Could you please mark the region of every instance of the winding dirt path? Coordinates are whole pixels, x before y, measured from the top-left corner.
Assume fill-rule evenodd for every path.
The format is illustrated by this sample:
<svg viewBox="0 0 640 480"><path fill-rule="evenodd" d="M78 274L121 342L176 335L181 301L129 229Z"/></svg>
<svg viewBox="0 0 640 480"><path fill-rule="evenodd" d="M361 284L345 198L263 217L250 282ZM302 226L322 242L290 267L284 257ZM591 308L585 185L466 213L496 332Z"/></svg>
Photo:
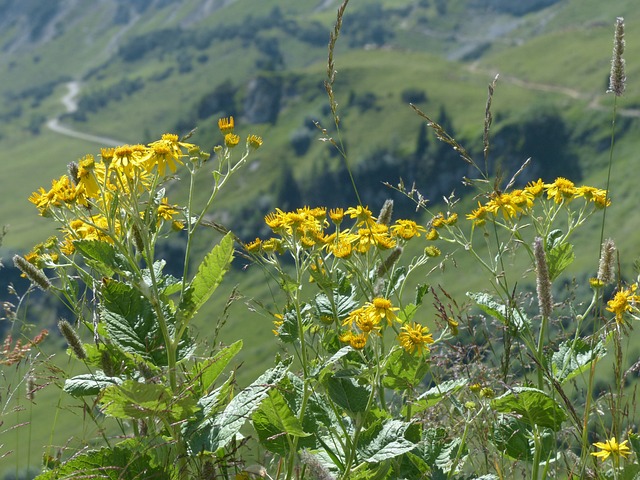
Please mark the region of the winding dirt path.
<svg viewBox="0 0 640 480"><path fill-rule="evenodd" d="M582 92L578 90L558 85L540 83L529 81L513 76L500 74L498 82L502 82L515 85L522 88L530 90L546 92L557 93L564 95L576 100L589 100L588 108L599 111L611 112L611 106L605 106L598 103L601 96ZM499 72L489 68L481 67L478 62L473 62L468 66L468 70L473 73L478 73L489 74L493 79ZM640 109L618 108L616 114L625 117L640 117Z"/></svg>
<svg viewBox="0 0 640 480"><path fill-rule="evenodd" d="M62 124L60 120L60 115L49 119L46 123L47 128L56 133L66 136L98 144L102 146L113 147L127 143L109 137L101 136L82 132ZM72 113L76 111L78 107L77 101L77 97L80 91L81 85L79 81L71 81L66 84L68 91L61 99L61 103L65 106L66 113Z"/></svg>

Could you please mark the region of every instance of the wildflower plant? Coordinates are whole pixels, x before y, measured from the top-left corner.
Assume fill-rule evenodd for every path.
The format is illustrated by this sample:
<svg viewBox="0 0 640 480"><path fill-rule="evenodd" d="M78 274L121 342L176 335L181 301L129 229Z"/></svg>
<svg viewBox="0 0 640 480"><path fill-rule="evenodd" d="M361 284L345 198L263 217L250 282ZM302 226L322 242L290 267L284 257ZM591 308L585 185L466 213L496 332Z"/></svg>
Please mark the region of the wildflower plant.
<svg viewBox="0 0 640 480"><path fill-rule="evenodd" d="M176 135L167 134L147 145L127 145L102 150L98 157L87 155L69 166L69 173L53 181L50 190L41 188L29 198L42 216L55 220L62 234L37 245L30 253L13 261L34 284L58 296L73 314L73 321L61 320L58 328L69 345L69 353L85 364L87 372L65 380L64 391L75 398L93 400L103 414L116 420L126 439L117 443L105 436L105 448L78 455L47 472L41 478L57 478L80 470L87 475L106 466L144 478L191 478L203 471L226 471L229 465L224 459L225 451L232 456L237 434L247 416L274 383L284 375L284 364L266 371L256 385L234 395L233 376L216 386L217 379L241 348L241 340L201 358L190 335L190 321L214 293L234 257L234 236L228 232L193 271L193 241L219 192L263 141L252 134L241 147L232 116L219 122L225 145L214 147L213 156ZM165 272L166 261L158 256L160 243L169 236L179 236L185 240L182 279ZM203 169L211 170L211 193L203 206L194 203L194 177ZM188 176L190 188L185 206L172 203L169 186L178 174Z"/></svg>

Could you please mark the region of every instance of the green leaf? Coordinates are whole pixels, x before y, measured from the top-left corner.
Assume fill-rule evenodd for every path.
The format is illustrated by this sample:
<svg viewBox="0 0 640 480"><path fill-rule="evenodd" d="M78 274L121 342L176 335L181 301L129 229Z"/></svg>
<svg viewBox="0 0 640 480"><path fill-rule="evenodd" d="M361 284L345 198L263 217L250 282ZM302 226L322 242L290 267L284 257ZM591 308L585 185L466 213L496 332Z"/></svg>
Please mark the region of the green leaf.
<svg viewBox="0 0 640 480"><path fill-rule="evenodd" d="M359 305L355 297L355 289L349 284L344 284L332 291L332 298L330 298L324 293L317 294L314 300L315 313L318 318L325 316L333 318L335 317L339 320L344 320L349 314L353 310Z"/></svg>
<svg viewBox="0 0 640 480"><path fill-rule="evenodd" d="M155 313L149 301L137 290L130 286L109 278L104 284L102 291L103 299L101 306L101 318L105 322L107 331L113 343L124 351L138 355L156 365L166 365L165 343L162 336Z"/></svg>
<svg viewBox="0 0 640 480"><path fill-rule="evenodd" d="M234 239L232 234L228 233L222 239L206 256L201 263L195 276L190 283L179 306L179 315L182 322L190 320L196 313L199 309L210 297L219 285L230 266L233 256L233 245Z"/></svg>
<svg viewBox="0 0 640 480"><path fill-rule="evenodd" d="M78 240L73 242L75 249L81 253L87 263L105 277L111 277L115 273L130 272L130 267L125 257L117 251L114 245L102 241L94 240Z"/></svg>
<svg viewBox="0 0 640 480"><path fill-rule="evenodd" d="M532 427L521 420L515 417L508 415L501 415L493 426L490 438L493 444L503 453L516 460L532 461L534 457L534 444ZM551 454L555 446L555 436L551 430L547 428L543 428L538 430L541 438L541 458L548 458Z"/></svg>
<svg viewBox="0 0 640 480"><path fill-rule="evenodd" d="M120 444L109 448L105 448L95 451L91 451L75 456L55 469L42 474L36 477L37 480L72 479L79 479L96 478L112 480L139 480L143 478L151 480L170 480L172 476L170 471L157 464L153 456L147 453L149 449L141 448L134 448L128 443L124 445Z"/></svg>
<svg viewBox="0 0 640 480"><path fill-rule="evenodd" d="M575 258L575 255L573 251L573 245L567 242L561 243L559 238L562 233L558 230L553 230L547 238L546 247L546 258L548 266L550 280L553 281L572 263Z"/></svg>
<svg viewBox="0 0 640 480"><path fill-rule="evenodd" d="M157 384L147 384L128 379L122 385L106 388L100 400L103 405L104 413L113 417L127 419L132 418L139 419L151 417L161 418L173 422L186 419L193 415L196 410L196 401L192 397L184 396L180 398L174 398L169 387Z"/></svg>
<svg viewBox="0 0 640 480"><path fill-rule="evenodd" d="M377 463L389 459L397 457L416 448L415 444L404 437L407 428L412 424L410 423L392 419L384 423L380 432L370 443L360 449L360 454L364 461L371 463Z"/></svg>
<svg viewBox="0 0 640 480"><path fill-rule="evenodd" d="M417 386L429 371L429 364L419 357L408 354L404 349L396 349L389 354L385 363L386 366L383 377L383 383L384 387L396 390L411 390Z"/></svg>
<svg viewBox="0 0 640 480"><path fill-rule="evenodd" d="M422 303L424 296L429 292L430 286L429 284L422 284L417 286L416 289L416 296L415 305L420 306Z"/></svg>
<svg viewBox="0 0 640 480"><path fill-rule="evenodd" d="M559 430L563 421L567 418L566 413L560 404L546 393L538 389L526 387L515 387L501 396L496 398L491 401L491 407L498 412L508 414L514 414L520 417L520 420L531 426L547 427L555 431Z"/></svg>
<svg viewBox="0 0 640 480"><path fill-rule="evenodd" d="M354 378L338 376L340 372L336 373L326 379L326 385L329 396L336 404L351 413L363 412L366 408L370 394L371 387L367 386L358 385Z"/></svg>
<svg viewBox="0 0 640 480"><path fill-rule="evenodd" d="M507 309L507 307L494 299L491 295L484 293L467 292L467 296L474 300L479 308L487 314L495 318L506 326L515 328L519 332L526 326L530 325L530 320L520 311L513 309Z"/></svg>
<svg viewBox="0 0 640 480"><path fill-rule="evenodd" d="M241 339L231 345L224 348L220 351L212 358L206 360L195 364L192 369L192 377L199 380L201 394L202 393L208 392L215 381L230 362L242 348L243 344Z"/></svg>
<svg viewBox="0 0 640 480"><path fill-rule="evenodd" d="M118 377L111 377L104 375L101 371L94 374L82 374L66 380L63 390L67 393L75 397L78 397L90 395L96 395L101 391L110 386L122 384L122 380Z"/></svg>
<svg viewBox="0 0 640 480"><path fill-rule="evenodd" d="M286 374L289 364L281 362L275 367L268 370L249 386L241 391L229 403L223 412L217 416L211 426L209 438L209 451L215 451L226 446L235 436L248 418L250 418L253 412L258 409L262 400L267 397L269 390L279 383Z"/></svg>
<svg viewBox="0 0 640 480"><path fill-rule="evenodd" d="M280 392L276 390L271 390L267 398L263 400L258 409L254 413L252 417L253 424L262 445L270 451L284 456L288 454L290 449L288 436L299 437L307 437L311 434L305 432L299 421ZM301 449L306 445L298 445Z"/></svg>
<svg viewBox="0 0 640 480"><path fill-rule="evenodd" d="M558 351L552 355L551 366L554 377L561 384L566 382L588 369L592 362L596 362L606 355L606 349L602 341L599 342L592 348L590 344L581 338L562 343L559 347Z"/></svg>
<svg viewBox="0 0 640 480"><path fill-rule="evenodd" d="M460 378L461 379L445 381L431 388L419 396L416 401L411 404L411 414L414 415L423 411L437 404L450 394L458 391L468 383L468 379ZM402 414L404 415L408 414L409 405L405 405L402 410Z"/></svg>
<svg viewBox="0 0 640 480"><path fill-rule="evenodd" d="M411 304L407 304L398 314L398 318L401 322L405 324L411 321L415 315L418 309L417 305Z"/></svg>

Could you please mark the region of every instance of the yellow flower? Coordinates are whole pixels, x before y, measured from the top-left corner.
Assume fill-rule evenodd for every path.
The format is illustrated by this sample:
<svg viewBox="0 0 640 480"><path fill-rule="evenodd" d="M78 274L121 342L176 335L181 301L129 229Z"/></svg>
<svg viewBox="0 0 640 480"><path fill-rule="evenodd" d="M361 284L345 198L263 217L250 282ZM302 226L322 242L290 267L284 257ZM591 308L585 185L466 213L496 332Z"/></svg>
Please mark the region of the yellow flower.
<svg viewBox="0 0 640 480"><path fill-rule="evenodd" d="M631 451L627 444L628 440L623 441L622 443L618 443L614 436L612 438L604 442L597 442L592 445L597 448L601 450L590 454L593 456L599 457L603 460L606 460L610 455L617 459L620 456L625 457L629 455Z"/></svg>
<svg viewBox="0 0 640 480"><path fill-rule="evenodd" d="M458 215L457 213L452 213L444 220L444 224L449 226L457 223Z"/></svg>
<svg viewBox="0 0 640 480"><path fill-rule="evenodd" d="M599 189L595 187L585 186L581 186L576 189L576 196L580 196L584 198L588 202L593 202L597 208L602 208L610 205L611 201L607 196L607 191L603 189Z"/></svg>
<svg viewBox="0 0 640 480"><path fill-rule="evenodd" d="M507 219L517 216L522 209L518 204L520 200L517 196L514 197L513 193L501 193L489 201L486 205L487 211L495 215L502 213L504 218Z"/></svg>
<svg viewBox="0 0 640 480"><path fill-rule="evenodd" d="M526 192L534 196L535 197L537 197L541 195L543 191L545 186L543 181L541 180L543 179L538 179L537 181L528 183L524 190Z"/></svg>
<svg viewBox="0 0 640 480"><path fill-rule="evenodd" d="M465 215L468 220L474 220L474 224L479 226L485 223L487 214L488 212L486 207L482 205L478 201L478 208L474 210L469 214Z"/></svg>
<svg viewBox="0 0 640 480"><path fill-rule="evenodd" d="M158 224L160 223L160 219L165 219L163 220L169 221L173 219L173 217L179 213L175 205L168 205L168 198L164 197L161 201L160 205L158 205L157 214L158 220Z"/></svg>
<svg viewBox="0 0 640 480"><path fill-rule="evenodd" d="M364 228L358 229L357 250L360 253L365 253L369 251L372 246L375 246L382 249L389 249L396 246L395 240L391 238L388 232L388 226L382 224L374 223Z"/></svg>
<svg viewBox="0 0 640 480"><path fill-rule="evenodd" d="M100 195L100 190L98 182L104 182L106 173L106 169L103 163L96 163L93 155L88 154L78 162L78 181L77 190L81 190L83 195L88 198L96 198Z"/></svg>
<svg viewBox="0 0 640 480"><path fill-rule="evenodd" d="M234 120L233 116L231 116L227 118L220 118L218 121L218 126L221 132L226 135L227 134L233 132L234 128Z"/></svg>
<svg viewBox="0 0 640 480"><path fill-rule="evenodd" d="M249 243L244 245L245 248L248 252L253 253L257 252L260 250L262 242L260 238L256 238L255 240Z"/></svg>
<svg viewBox="0 0 640 480"><path fill-rule="evenodd" d="M257 149L261 146L262 146L263 142L262 138L256 135L249 135L247 139L247 144L252 148Z"/></svg>
<svg viewBox="0 0 640 480"><path fill-rule="evenodd" d="M231 133L227 133L224 138L225 144L228 148L232 148L238 145L240 138L238 135Z"/></svg>
<svg viewBox="0 0 640 480"><path fill-rule="evenodd" d="M439 238L439 234L437 230L435 228L431 228L427 233L426 235L426 239L430 241L431 241L435 240Z"/></svg>
<svg viewBox="0 0 640 480"><path fill-rule="evenodd" d="M356 350L361 350L366 346L367 338L368 338L366 334L362 333L358 334L351 334L351 335L349 339L349 343L352 348Z"/></svg>
<svg viewBox="0 0 640 480"><path fill-rule="evenodd" d="M426 232L425 228L417 224L416 221L399 219L391 228L393 235L400 237L405 240L408 240L414 237L419 237L421 232Z"/></svg>
<svg viewBox="0 0 640 480"><path fill-rule="evenodd" d="M349 216L353 219L357 219L355 226L365 225L370 226L375 224L375 217L372 216L372 212L366 207L360 205L356 207L351 207L347 209L344 213Z"/></svg>
<svg viewBox="0 0 640 480"><path fill-rule="evenodd" d="M434 343L432 335L428 333L429 331L428 327L419 324L414 322L413 324L403 326L398 337L399 344L409 353L413 354L416 350L418 354L422 354L424 348L425 354L429 352L428 344Z"/></svg>
<svg viewBox="0 0 640 480"><path fill-rule="evenodd" d="M378 323L382 318L386 318L388 325L391 325L394 320L399 322L400 321L394 312L399 310L398 306L393 308L391 302L387 299L379 297L375 297L371 303L367 305L372 311L373 315Z"/></svg>
<svg viewBox="0 0 640 480"><path fill-rule="evenodd" d="M159 176L165 176L167 165L171 173L175 172L177 168L176 162L182 165L181 157L185 156L180 147L190 149L196 146L187 143L179 142L179 136L167 133L162 135L161 139L149 144L149 150L145 156L141 159L148 171L151 171L154 166L157 166Z"/></svg>
<svg viewBox="0 0 640 480"><path fill-rule="evenodd" d="M554 198L555 203L561 203L565 200L569 201L573 199L577 192L577 190L573 182L563 177L559 177L551 184L545 184L545 187L548 199Z"/></svg>
<svg viewBox="0 0 640 480"><path fill-rule="evenodd" d="M635 304L640 300L640 296L636 295L635 293L637 289L637 284L633 284L627 289L622 289L615 294L614 298L608 301L606 310L616 314L615 320L619 324L623 322L623 317L626 312L631 312L636 309Z"/></svg>
<svg viewBox="0 0 640 480"><path fill-rule="evenodd" d="M429 257L436 257L441 255L441 253L440 249L434 246L426 246L424 250L425 255Z"/></svg>
<svg viewBox="0 0 640 480"><path fill-rule="evenodd" d="M338 208L330 210L329 215L332 221L335 225L339 225L342 221L344 216L344 210L341 208Z"/></svg>
<svg viewBox="0 0 640 480"><path fill-rule="evenodd" d="M347 258L351 255L352 251L352 244L344 240L340 240L331 246L331 253L337 258Z"/></svg>

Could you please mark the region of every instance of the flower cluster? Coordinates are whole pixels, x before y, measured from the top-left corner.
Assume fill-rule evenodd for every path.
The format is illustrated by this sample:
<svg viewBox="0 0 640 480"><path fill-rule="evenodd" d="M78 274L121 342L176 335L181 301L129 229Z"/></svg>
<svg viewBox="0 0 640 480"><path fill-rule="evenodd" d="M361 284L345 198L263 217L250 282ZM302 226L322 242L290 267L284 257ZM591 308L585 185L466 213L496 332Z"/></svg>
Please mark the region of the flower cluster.
<svg viewBox="0 0 640 480"><path fill-rule="evenodd" d="M557 205L566 204L582 196L586 202L594 204L596 208L603 208L611 203L607 195L607 191L589 186L576 186L572 181L559 176L553 183L545 183L540 179L534 182L530 182L525 188L512 190L508 192L494 193L489 201L484 204L478 203L478 207L465 217L473 221L475 226L484 224L489 215L496 216L501 215L506 219L511 219L530 212L534 206L536 199L545 196L547 200L552 200Z"/></svg>
<svg viewBox="0 0 640 480"><path fill-rule="evenodd" d="M426 232L427 239L437 239L436 227L455 222L455 217L445 218L441 215L428 231L413 220L400 219L390 226L377 221L367 206L350 207L345 210L341 208L332 209L327 213L326 207L306 207L287 212L277 209L265 217L265 223L279 237L265 240L257 239L244 246L248 251L254 253L262 252L266 253L281 252L283 247L298 244L307 250L315 247L324 249L336 258L347 258L354 254L365 254L373 248L388 250L396 247L399 242L405 242ZM353 225L346 229L344 225L345 216L353 220ZM332 223L334 228L328 230Z"/></svg>

